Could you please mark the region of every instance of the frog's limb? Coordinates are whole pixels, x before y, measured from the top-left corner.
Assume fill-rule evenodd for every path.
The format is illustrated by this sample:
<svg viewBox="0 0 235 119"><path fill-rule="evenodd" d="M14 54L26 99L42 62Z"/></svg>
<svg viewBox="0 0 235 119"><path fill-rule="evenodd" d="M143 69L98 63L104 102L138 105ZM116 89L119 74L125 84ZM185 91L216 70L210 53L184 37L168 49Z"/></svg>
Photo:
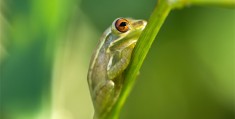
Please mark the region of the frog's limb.
<svg viewBox="0 0 235 119"><path fill-rule="evenodd" d="M112 100L110 100L114 97L115 93L115 89L114 91L115 86L114 82L111 80L106 80L103 84L102 83L100 87L99 85L99 90L98 88L96 92L95 103L95 116L94 118L102 117L104 114L110 110L112 104Z"/></svg>
<svg viewBox="0 0 235 119"><path fill-rule="evenodd" d="M119 56L119 58L111 58L112 62L111 60L111 64L107 69L107 74L108 78L112 80L116 77L120 75L127 67L129 64L131 57L132 52L135 45L135 43L134 43L129 46L125 48L120 52L120 51L116 53L114 53L113 57L117 56L118 54Z"/></svg>

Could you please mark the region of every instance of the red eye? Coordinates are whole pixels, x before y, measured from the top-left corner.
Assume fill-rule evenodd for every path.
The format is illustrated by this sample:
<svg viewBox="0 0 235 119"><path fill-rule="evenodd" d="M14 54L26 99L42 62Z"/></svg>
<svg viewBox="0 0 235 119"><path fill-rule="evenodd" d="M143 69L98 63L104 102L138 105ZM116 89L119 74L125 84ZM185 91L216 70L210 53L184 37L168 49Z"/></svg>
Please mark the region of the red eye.
<svg viewBox="0 0 235 119"><path fill-rule="evenodd" d="M123 18L118 19L115 23L115 26L117 30L123 33L129 30L129 25L128 27L129 22L125 19Z"/></svg>

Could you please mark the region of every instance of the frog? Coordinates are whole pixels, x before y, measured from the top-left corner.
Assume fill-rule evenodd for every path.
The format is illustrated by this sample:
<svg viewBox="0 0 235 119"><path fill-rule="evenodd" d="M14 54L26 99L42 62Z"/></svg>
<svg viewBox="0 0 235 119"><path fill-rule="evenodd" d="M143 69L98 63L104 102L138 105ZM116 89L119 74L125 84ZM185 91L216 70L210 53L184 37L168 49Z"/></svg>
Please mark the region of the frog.
<svg viewBox="0 0 235 119"><path fill-rule="evenodd" d="M94 119L101 119L110 112L112 108L116 103L122 89L125 80L124 73L125 70L128 66L130 64L132 53L141 34L147 24L147 21L141 19L125 18L120 17L120 18L115 19L109 28L107 28L101 37L95 49L91 58L87 78L89 88L94 108L95 112L94 115Z"/></svg>

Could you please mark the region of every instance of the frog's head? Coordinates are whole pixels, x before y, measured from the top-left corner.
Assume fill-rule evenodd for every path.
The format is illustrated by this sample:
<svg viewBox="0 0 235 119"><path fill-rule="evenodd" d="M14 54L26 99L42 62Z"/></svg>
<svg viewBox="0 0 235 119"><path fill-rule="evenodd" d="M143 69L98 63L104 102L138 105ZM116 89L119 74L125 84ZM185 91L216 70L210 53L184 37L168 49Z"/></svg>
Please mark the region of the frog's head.
<svg viewBox="0 0 235 119"><path fill-rule="evenodd" d="M147 24L148 23L144 20L137 20L129 18L117 18L112 24L110 33L112 37L112 41L110 45L109 46L111 50L111 47L115 48L115 46L120 47L125 47L137 41L140 35L144 29Z"/></svg>
<svg viewBox="0 0 235 119"><path fill-rule="evenodd" d="M112 24L111 29L112 33L116 35L120 35L124 36L132 34L135 35L141 33L147 24L148 23L144 20L137 20L130 18L118 18L114 20Z"/></svg>

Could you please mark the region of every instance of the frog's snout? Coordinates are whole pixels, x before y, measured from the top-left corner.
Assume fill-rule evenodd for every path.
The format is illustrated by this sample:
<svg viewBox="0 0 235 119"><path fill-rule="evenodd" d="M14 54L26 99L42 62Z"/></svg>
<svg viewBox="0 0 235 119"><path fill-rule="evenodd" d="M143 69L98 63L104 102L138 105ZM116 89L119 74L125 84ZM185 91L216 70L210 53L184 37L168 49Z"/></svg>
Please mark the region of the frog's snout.
<svg viewBox="0 0 235 119"><path fill-rule="evenodd" d="M132 25L137 29L139 29L143 30L147 24L147 21L143 20L136 20Z"/></svg>
<svg viewBox="0 0 235 119"><path fill-rule="evenodd" d="M145 28L147 24L147 21L143 20L142 19L143 28Z"/></svg>

